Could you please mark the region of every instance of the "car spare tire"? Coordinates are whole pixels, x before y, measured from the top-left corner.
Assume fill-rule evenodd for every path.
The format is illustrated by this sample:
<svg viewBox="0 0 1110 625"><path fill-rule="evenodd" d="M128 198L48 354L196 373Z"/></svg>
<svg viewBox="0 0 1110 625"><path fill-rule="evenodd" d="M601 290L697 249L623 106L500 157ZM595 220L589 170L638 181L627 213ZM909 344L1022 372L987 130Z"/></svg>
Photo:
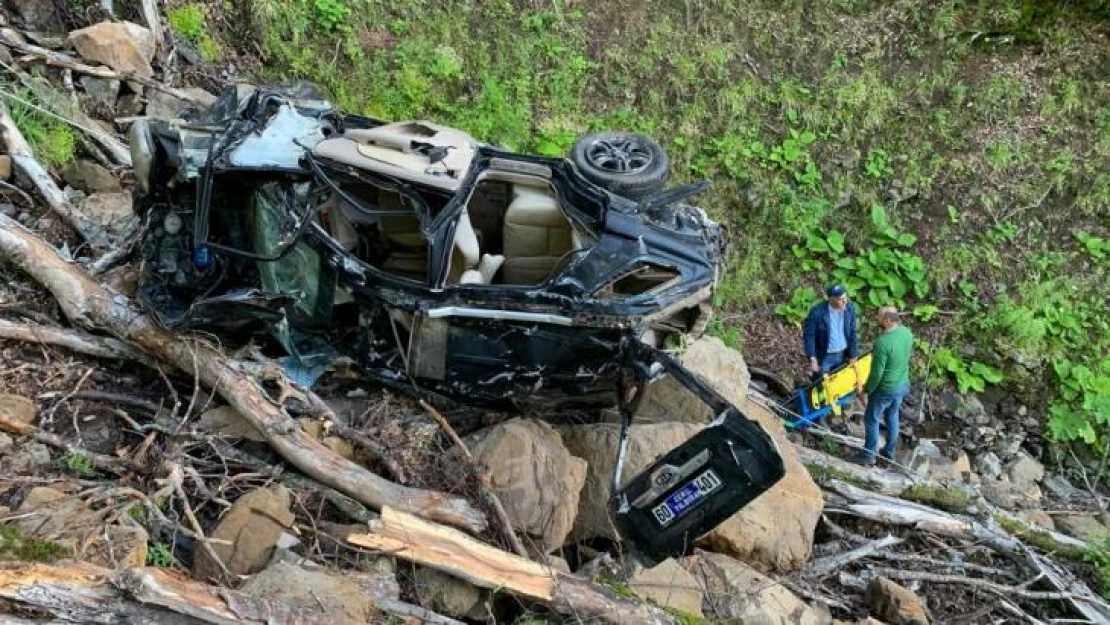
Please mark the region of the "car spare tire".
<svg viewBox="0 0 1110 625"><path fill-rule="evenodd" d="M570 159L585 178L615 194L634 199L646 197L660 190L666 182L669 171L669 161L665 150L657 143L643 135L624 132L599 132L584 135L571 148Z"/></svg>

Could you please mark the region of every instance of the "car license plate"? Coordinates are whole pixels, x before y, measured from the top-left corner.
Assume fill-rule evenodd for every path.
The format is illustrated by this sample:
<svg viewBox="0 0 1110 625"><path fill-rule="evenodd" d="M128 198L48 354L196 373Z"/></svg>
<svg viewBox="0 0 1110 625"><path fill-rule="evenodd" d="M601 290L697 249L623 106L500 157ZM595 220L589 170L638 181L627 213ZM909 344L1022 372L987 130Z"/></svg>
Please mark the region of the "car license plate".
<svg viewBox="0 0 1110 625"><path fill-rule="evenodd" d="M665 501L652 509L652 514L661 526L666 526L686 513L709 494L722 486L722 482L711 468L671 494Z"/></svg>

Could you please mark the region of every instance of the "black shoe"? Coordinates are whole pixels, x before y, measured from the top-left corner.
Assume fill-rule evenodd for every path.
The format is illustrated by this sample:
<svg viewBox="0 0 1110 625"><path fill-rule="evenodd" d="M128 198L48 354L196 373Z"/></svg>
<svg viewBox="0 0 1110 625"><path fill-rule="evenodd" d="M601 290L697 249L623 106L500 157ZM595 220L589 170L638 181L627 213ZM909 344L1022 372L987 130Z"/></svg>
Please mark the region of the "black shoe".
<svg viewBox="0 0 1110 625"><path fill-rule="evenodd" d="M848 461L857 464L864 466L874 466L876 463L875 458L870 454L860 452L854 455L849 458Z"/></svg>
<svg viewBox="0 0 1110 625"><path fill-rule="evenodd" d="M879 458L884 461L891 464L895 463L893 456L887 454L883 452L879 452Z"/></svg>

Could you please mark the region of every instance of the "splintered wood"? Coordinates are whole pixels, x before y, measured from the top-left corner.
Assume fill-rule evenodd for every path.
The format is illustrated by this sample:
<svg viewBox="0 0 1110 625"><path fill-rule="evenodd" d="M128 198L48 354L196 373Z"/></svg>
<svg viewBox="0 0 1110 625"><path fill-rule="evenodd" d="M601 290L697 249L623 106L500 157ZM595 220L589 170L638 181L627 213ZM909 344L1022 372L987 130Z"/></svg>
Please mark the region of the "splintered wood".
<svg viewBox="0 0 1110 625"><path fill-rule="evenodd" d="M350 535L347 540L352 544L424 565L450 574L482 588L505 590L534 600L561 614L589 617L612 624L675 623L674 617L661 609L641 601L619 597L607 589L481 542L456 530L431 523L411 515L387 507L382 510L381 520L370 524L371 533Z"/></svg>
<svg viewBox="0 0 1110 625"><path fill-rule="evenodd" d="M538 563L477 541L456 530L426 522L418 518L386 507L382 511L382 517L373 534L352 534L348 540L353 544L430 566L451 574L483 588L505 588L519 594L543 601L551 601L554 597L558 572Z"/></svg>

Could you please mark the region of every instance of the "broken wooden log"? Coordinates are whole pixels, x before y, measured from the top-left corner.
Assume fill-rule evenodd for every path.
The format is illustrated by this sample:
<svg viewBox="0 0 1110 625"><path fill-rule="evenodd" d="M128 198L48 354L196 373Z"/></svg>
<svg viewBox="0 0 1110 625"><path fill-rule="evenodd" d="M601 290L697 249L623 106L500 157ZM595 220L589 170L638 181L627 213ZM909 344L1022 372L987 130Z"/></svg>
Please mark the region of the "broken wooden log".
<svg viewBox="0 0 1110 625"><path fill-rule="evenodd" d="M60 257L53 247L12 219L0 214L0 254L51 291L65 314L73 323L89 328L98 327L195 377L203 384L215 390L251 424L283 458L311 477L373 508L380 508L386 505L476 533L483 531L487 524L486 516L463 498L442 493L397 485L340 456L303 431L289 413L270 399L259 382L246 373L248 367L226 356L220 349L199 338L183 338L170 333L141 311L127 298L96 283L83 270ZM276 382L286 386L290 384L279 369L270 372Z"/></svg>
<svg viewBox="0 0 1110 625"><path fill-rule="evenodd" d="M888 535L845 552L824 557L815 560L806 568L806 573L819 576L827 574L839 569L852 562L871 556L877 552L887 548L895 546L903 542L903 539L892 535Z"/></svg>
<svg viewBox="0 0 1110 625"><path fill-rule="evenodd" d="M150 363L150 359L127 344L111 337L103 337L76 330L47 326L35 323L18 323L0 318L0 339L15 340L61 347L83 354L100 358L116 360L133 360Z"/></svg>
<svg viewBox="0 0 1110 625"><path fill-rule="evenodd" d="M478 541L456 530L431 523L387 507L382 510L381 520L370 524L371 533L350 535L348 540L351 544L381 552L439 570L483 588L507 591L543 605L557 613L598 622L626 625L649 623L674 624L676 617L648 603L618 596L608 589Z"/></svg>
<svg viewBox="0 0 1110 625"><path fill-rule="evenodd" d="M16 125L6 105L0 99L0 136L16 170L29 180L53 211L71 226L95 249L102 250L111 246L113 242L104 228L85 217L71 203L47 171L35 157L30 146Z"/></svg>

